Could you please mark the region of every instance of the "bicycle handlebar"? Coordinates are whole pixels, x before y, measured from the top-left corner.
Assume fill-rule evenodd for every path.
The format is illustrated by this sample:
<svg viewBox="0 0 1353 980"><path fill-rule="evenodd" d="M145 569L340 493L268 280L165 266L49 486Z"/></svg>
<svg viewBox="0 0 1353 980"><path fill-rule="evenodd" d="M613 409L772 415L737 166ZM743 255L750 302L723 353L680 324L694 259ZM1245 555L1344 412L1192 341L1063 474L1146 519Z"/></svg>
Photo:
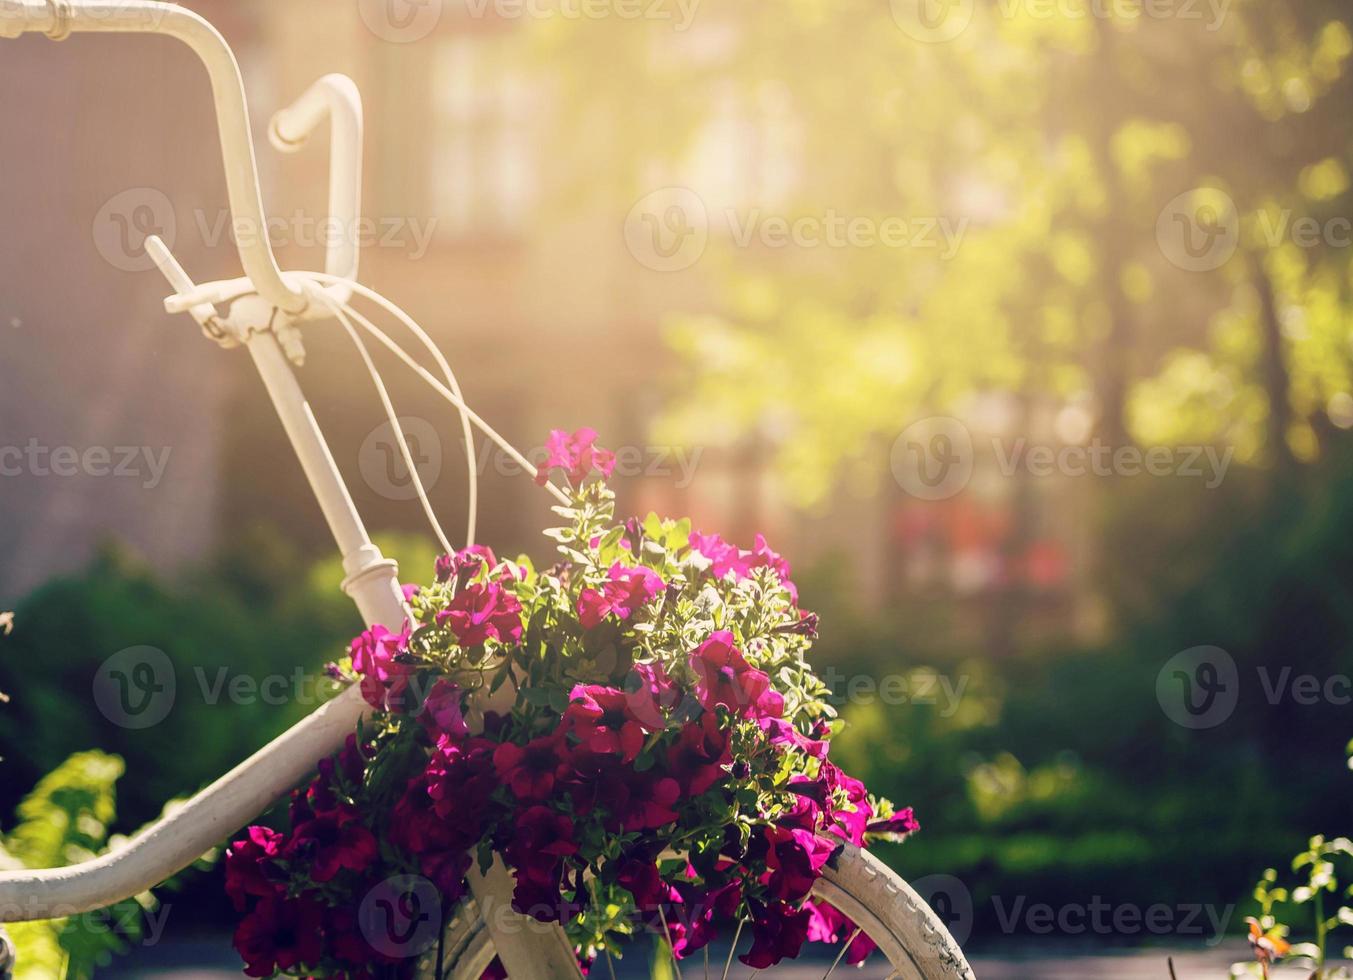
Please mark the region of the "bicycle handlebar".
<svg viewBox="0 0 1353 980"><path fill-rule="evenodd" d="M150 0L0 0L0 37L15 38L25 33L40 33L59 41L75 32L149 33L166 35L180 40L196 53L207 69L215 103L231 213L258 229L267 228L241 73L231 49L217 30L201 16L175 4ZM294 315L303 312L309 303L304 294L286 283L265 235L255 235L239 245L239 254L246 274L262 297L283 311ZM333 116L337 132L344 114L337 111ZM335 159L344 155L335 141ZM311 114L304 117L314 124L319 120ZM356 132L360 140L360 112Z"/></svg>
<svg viewBox="0 0 1353 980"><path fill-rule="evenodd" d="M339 234L327 242L325 273L356 282L359 268L357 221L360 215L363 130L363 117L360 93L351 78L341 74L329 74L320 78L290 106L278 111L272 118L269 130L270 143L281 153L296 153L303 147L310 134L328 118L331 126L329 205L330 220L338 225Z"/></svg>

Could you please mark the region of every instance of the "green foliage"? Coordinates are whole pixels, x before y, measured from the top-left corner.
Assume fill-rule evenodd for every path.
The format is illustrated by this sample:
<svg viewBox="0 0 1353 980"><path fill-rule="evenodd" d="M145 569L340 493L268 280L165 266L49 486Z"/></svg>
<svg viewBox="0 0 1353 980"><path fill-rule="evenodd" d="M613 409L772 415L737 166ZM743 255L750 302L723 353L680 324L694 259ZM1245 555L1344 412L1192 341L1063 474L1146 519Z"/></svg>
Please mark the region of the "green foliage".
<svg viewBox="0 0 1353 980"><path fill-rule="evenodd" d="M1348 742L1348 706L1321 697L1316 703L1269 702L1256 673L1263 667L1275 676L1284 664L1323 679L1353 675L1353 504L1346 493L1352 463L1343 449L1274 498L1242 479L1204 495L1168 482L1117 487L1110 499L1107 547L1113 637L1099 646L1022 639L1005 659L982 656L944 618L962 614L939 600L900 601L881 616L854 612L839 596L852 593L849 566L831 564L829 575L801 575L804 603L832 623L814 649L817 670L840 678L835 695L847 725L832 747L842 765L878 791L915 807L923 829L916 845L884 853L906 877L954 874L974 889L977 934L995 931L992 896L1033 895L1056 906L1099 895L1118 903L1211 903L1222 909L1248 894L1254 876L1304 846L1314 830L1331 839L1347 833L1349 787L1332 779L1330 763ZM1170 656L1206 640L1229 651L1244 679L1235 712L1214 730L1188 731L1168 720L1156 698L1156 677ZM849 677L915 676L924 663L963 693L953 700L937 687L933 704L845 696ZM1230 925L1242 928L1240 908Z"/></svg>
<svg viewBox="0 0 1353 980"><path fill-rule="evenodd" d="M334 689L315 680L325 662L337 659L360 623L351 602L338 588L344 574L337 558L308 563L286 546L286 536L255 527L237 537L211 566L166 581L116 550L107 550L86 570L45 584L18 605L13 634L0 638L0 690L11 696L0 712L0 809L14 806L21 787L32 784L72 753L94 745L125 759L130 776L121 793L121 817L132 827L157 816L165 800L195 792L316 708ZM166 652L175 671L175 703L163 721L145 729L122 728L96 710L91 693L100 664L119 650L146 645ZM434 549L421 539L379 537L381 547L411 568L429 568ZM231 695L230 683L239 683L242 696ZM263 682L275 681L265 698Z"/></svg>
<svg viewBox="0 0 1353 980"><path fill-rule="evenodd" d="M43 778L17 808L18 823L0 843L0 867L53 868L67 866L99 855L110 843L109 829L116 812L115 785L125 770L121 759L99 751L76 753ZM16 980L84 980L93 976L94 970L141 939L145 926L144 914L157 906L152 896L148 893L105 909L54 920L17 923L8 927L19 953Z"/></svg>

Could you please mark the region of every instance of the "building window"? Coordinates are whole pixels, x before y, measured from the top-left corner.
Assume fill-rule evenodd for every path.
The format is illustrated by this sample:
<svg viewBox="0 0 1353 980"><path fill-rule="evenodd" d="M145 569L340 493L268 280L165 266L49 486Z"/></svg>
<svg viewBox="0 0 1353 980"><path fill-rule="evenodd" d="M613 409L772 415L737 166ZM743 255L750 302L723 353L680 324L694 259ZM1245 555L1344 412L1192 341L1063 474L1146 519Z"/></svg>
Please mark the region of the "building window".
<svg viewBox="0 0 1353 980"><path fill-rule="evenodd" d="M536 182L533 150L532 99L524 71L513 63L512 33L479 33L447 38L438 43L432 68L433 131L431 137L430 199L442 239L516 238L523 232L531 210Z"/></svg>

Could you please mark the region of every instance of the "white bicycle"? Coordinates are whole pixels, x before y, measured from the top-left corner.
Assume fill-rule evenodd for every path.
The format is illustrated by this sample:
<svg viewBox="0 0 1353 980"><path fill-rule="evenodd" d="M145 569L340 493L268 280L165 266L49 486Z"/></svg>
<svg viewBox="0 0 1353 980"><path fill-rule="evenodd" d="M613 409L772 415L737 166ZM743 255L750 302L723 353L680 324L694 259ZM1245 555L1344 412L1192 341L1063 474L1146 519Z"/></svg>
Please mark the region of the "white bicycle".
<svg viewBox="0 0 1353 980"><path fill-rule="evenodd" d="M398 425L393 404L362 338L368 336L393 353L458 410L468 448L476 427L531 472L529 462L465 404L449 364L421 328L393 303L357 282L358 256L355 224L360 213L362 110L356 86L343 75L324 77L271 121L270 140L282 152L295 152L326 119L331 123L330 218L349 233L332 237L323 272L281 272L268 242L254 235L239 242L244 277L196 286L157 237L147 239L146 248L174 289L164 308L190 314L208 336L226 347L243 346L252 357L342 554L346 577L342 585L365 621L399 631L408 616L395 566L372 544L292 369L303 362L302 324L335 318L352 337L372 377L422 504L444 549L454 551L435 519ZM368 708L355 688L339 696L115 851L72 867L0 873L0 923L64 917L106 906L141 893L183 869L265 810L306 776L318 760L338 749ZM234 55L220 34L203 18L174 4L144 0L0 0L0 38L38 32L58 41L75 32L156 33L176 37L195 51L207 68L214 96L231 210L236 218L266 228L241 76ZM478 980L497 957L513 980L548 980L582 977L574 951L560 929L511 912L512 877L500 859L484 874L471 871L471 897L456 909L438 946L415 965L419 977ZM974 976L945 926L909 885L871 854L847 846L818 883L814 894L848 916L877 946L895 978L927 980ZM356 296L365 299L414 334L431 356L441 375L429 371L352 304ZM468 453L469 542L473 540L477 505L472 452ZM851 935L825 973L829 977L841 962Z"/></svg>

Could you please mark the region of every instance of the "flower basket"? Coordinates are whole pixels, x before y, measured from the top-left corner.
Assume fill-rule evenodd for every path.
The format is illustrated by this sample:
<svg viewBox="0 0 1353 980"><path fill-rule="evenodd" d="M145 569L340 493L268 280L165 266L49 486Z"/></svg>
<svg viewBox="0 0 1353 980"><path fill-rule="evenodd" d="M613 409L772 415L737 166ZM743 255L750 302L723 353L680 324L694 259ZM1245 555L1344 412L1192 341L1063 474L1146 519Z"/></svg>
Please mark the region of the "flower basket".
<svg viewBox="0 0 1353 980"><path fill-rule="evenodd" d="M380 977L412 975L414 958L440 942L444 924L467 893L467 873L502 861L514 876L514 911L562 927L582 964L623 954L637 932L650 931L678 961L706 948L716 935L751 932L751 948L738 958L758 970L799 954L806 941L849 941L844 960L859 963L874 946L841 912L810 897L817 879L845 846L906 837L918 828L912 813L871 795L830 761L830 740L840 727L826 687L807 664L818 617L801 609L788 565L759 535L749 551L655 515L618 523L607 483L615 459L585 431L553 434L540 476L562 469L571 488L569 505L555 507L563 525L548 532L560 555L555 565L538 569L526 558L502 562L487 547L473 546L438 560L432 584L405 589L412 620L398 635L378 626L362 632L334 671L357 682L372 711L341 752L321 762L313 783L293 795L286 832L254 826L226 852L227 891L243 915L234 939L250 976ZM410 881L440 913L421 934L388 942L365 927L368 910L409 898Z"/></svg>

